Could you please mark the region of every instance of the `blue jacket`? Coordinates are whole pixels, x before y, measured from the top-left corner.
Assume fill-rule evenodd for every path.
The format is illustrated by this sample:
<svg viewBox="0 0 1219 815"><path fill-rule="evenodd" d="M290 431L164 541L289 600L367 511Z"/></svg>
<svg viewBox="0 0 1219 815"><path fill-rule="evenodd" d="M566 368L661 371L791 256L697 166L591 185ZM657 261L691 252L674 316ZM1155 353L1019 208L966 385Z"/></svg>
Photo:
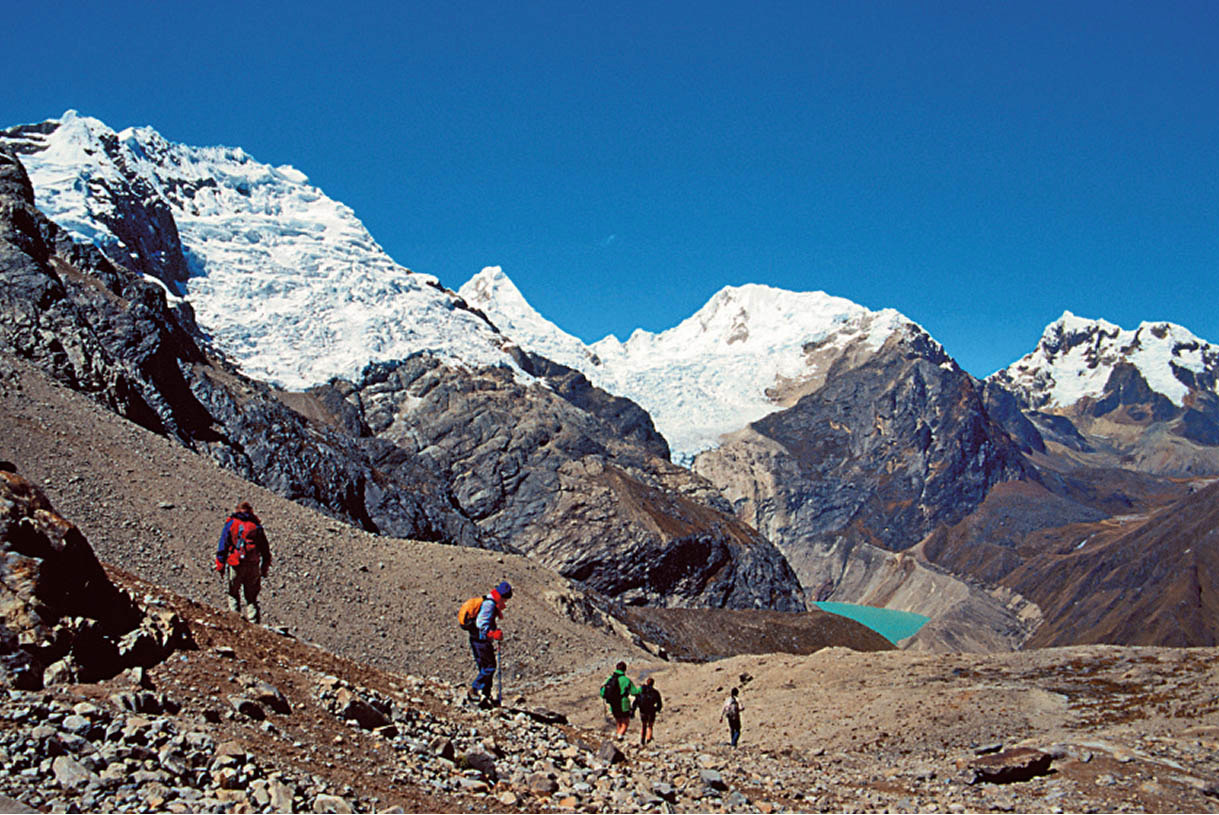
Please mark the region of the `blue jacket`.
<svg viewBox="0 0 1219 815"><path fill-rule="evenodd" d="M494 600L489 596L484 599L476 618L475 625L479 639L487 639L490 631L494 629L496 619L500 616Z"/></svg>

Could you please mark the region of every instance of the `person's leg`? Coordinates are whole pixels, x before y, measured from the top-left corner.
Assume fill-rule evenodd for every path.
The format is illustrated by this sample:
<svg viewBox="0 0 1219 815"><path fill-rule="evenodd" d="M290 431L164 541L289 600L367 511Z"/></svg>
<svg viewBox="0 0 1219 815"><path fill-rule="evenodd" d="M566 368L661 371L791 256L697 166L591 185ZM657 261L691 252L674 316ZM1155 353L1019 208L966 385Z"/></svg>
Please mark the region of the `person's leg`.
<svg viewBox="0 0 1219 815"><path fill-rule="evenodd" d="M730 724L730 732L731 746L737 747L740 734L740 727L739 723Z"/></svg>
<svg viewBox="0 0 1219 815"><path fill-rule="evenodd" d="M242 568L247 569L243 582L243 586L246 605L246 618L252 623L256 624L260 622L260 608L258 601L261 584L261 575L258 562L254 558L242 563Z"/></svg>
<svg viewBox="0 0 1219 815"><path fill-rule="evenodd" d="M471 642L479 672L479 673L471 687L485 698L490 698L493 678L496 668L496 662L494 648L491 642L486 640L472 640Z"/></svg>
<svg viewBox="0 0 1219 815"><path fill-rule="evenodd" d="M237 613L241 613L241 605L242 579L237 566L226 566L228 579L227 590L227 599L228 609L232 612Z"/></svg>

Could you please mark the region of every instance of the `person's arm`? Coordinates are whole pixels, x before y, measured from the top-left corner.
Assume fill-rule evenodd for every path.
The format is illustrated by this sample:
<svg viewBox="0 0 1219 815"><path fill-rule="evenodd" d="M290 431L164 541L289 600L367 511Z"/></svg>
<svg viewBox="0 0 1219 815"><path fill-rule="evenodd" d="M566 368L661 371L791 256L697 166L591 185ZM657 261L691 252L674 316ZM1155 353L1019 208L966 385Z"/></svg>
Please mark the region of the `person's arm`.
<svg viewBox="0 0 1219 815"><path fill-rule="evenodd" d="M224 524L219 540L215 558L217 571L222 571L224 567L227 554L227 546L230 535L231 518Z"/></svg>
<svg viewBox="0 0 1219 815"><path fill-rule="evenodd" d="M655 702L655 712L659 713L662 709L663 705L662 695L657 691L654 696Z"/></svg>
<svg viewBox="0 0 1219 815"><path fill-rule="evenodd" d="M262 574L265 576L269 569L272 559L268 540L263 527L258 525L256 535L256 543L260 556Z"/></svg>

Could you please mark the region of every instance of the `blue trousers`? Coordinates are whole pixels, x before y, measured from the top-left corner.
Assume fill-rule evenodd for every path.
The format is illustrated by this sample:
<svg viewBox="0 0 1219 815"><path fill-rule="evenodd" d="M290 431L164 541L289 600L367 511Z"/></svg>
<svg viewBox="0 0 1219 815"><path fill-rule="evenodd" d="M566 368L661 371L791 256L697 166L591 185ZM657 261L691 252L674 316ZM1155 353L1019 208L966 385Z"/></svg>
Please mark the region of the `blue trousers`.
<svg viewBox="0 0 1219 815"><path fill-rule="evenodd" d="M731 746L736 747L739 739L741 725L739 719L735 720L729 719L728 722L730 730L730 738Z"/></svg>
<svg viewBox="0 0 1219 815"><path fill-rule="evenodd" d="M474 658L479 672L471 686L475 691L489 697L491 693L492 681L496 668L496 658L493 641L471 637L470 642Z"/></svg>

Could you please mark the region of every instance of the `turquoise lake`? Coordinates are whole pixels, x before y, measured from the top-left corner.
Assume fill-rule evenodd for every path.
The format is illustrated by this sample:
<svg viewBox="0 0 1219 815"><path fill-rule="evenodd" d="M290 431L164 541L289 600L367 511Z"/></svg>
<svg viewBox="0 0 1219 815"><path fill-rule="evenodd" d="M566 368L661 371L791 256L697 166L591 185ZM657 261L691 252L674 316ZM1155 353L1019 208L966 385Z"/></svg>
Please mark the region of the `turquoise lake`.
<svg viewBox="0 0 1219 815"><path fill-rule="evenodd" d="M929 617L911 612L839 602L816 602L815 606L824 611L847 617L863 624L895 643L916 633L928 621Z"/></svg>

